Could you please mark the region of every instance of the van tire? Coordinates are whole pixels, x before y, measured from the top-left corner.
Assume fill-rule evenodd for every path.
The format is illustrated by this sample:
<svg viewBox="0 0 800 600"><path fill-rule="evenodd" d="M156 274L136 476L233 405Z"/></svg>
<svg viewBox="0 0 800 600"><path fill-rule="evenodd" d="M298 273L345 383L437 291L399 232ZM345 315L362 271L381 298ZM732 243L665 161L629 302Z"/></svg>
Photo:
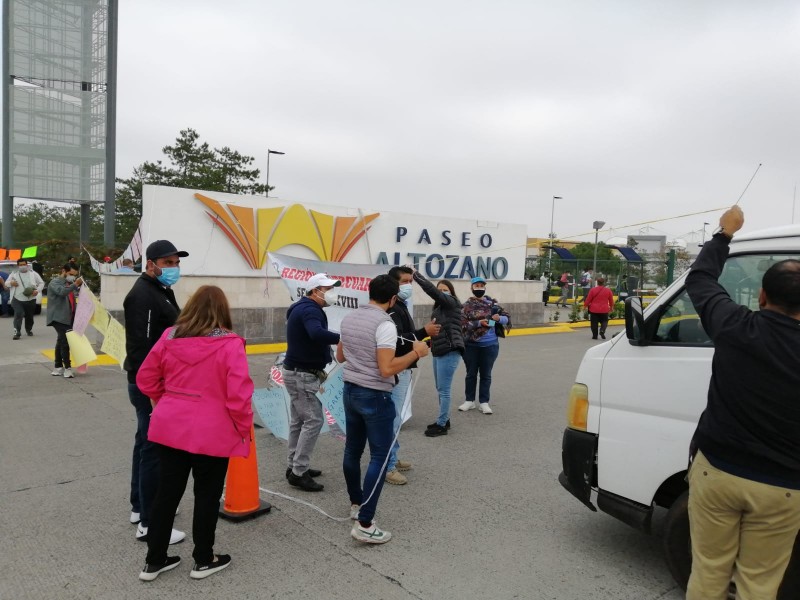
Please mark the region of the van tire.
<svg viewBox="0 0 800 600"><path fill-rule="evenodd" d="M669 509L664 522L663 533L663 547L667 566L674 579L682 589L686 589L691 571L691 546L688 511L689 490L686 490L678 497Z"/></svg>

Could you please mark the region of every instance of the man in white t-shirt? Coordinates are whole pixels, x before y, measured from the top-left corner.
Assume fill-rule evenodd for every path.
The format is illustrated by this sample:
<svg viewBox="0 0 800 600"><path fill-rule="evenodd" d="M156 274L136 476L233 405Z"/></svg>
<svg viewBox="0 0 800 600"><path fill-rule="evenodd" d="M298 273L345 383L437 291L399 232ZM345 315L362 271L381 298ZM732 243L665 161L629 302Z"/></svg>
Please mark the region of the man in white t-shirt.
<svg viewBox="0 0 800 600"><path fill-rule="evenodd" d="M351 533L352 537L360 542L379 544L389 541L392 533L377 528L373 519L384 481L388 455L394 440L395 405L392 399L392 390L396 382L396 375L430 352L425 342L415 341L411 352L400 356L395 355L397 332L396 326L387 312L396 303L399 290L398 281L388 275L380 275L371 280L369 287L369 303L348 314L341 323L341 339L337 348L337 360L345 363L343 368L344 392L343 400L346 420L346 438L343 462L343 469L351 504L351 516L355 521ZM368 440L370 449L370 461L362 485L360 460Z"/></svg>

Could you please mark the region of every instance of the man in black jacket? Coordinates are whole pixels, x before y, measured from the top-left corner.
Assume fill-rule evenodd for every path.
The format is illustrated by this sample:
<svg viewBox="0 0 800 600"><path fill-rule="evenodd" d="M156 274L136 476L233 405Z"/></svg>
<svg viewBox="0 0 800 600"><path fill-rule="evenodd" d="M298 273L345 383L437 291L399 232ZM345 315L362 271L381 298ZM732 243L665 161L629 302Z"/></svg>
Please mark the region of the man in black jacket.
<svg viewBox="0 0 800 600"><path fill-rule="evenodd" d="M124 301L124 309L126 340L126 357L123 368L127 371L129 398L137 413L137 428L132 458L132 471L130 501L132 508L130 523L138 524L136 538L141 541L146 541L151 509L156 495L159 475L159 459L155 445L147 440L152 405L150 399L141 392L136 384L136 376L147 355L165 331L174 324L178 317L180 310L171 286L175 284L180 276L180 258L188 256L188 252L178 251L172 243L166 240L159 240L150 244L146 251L146 265L143 273L136 281ZM173 530L170 540L171 545L185 539L185 532Z"/></svg>
<svg viewBox="0 0 800 600"><path fill-rule="evenodd" d="M757 312L735 302L718 280L728 255L730 238L744 225L742 210L735 206L724 213L720 220L721 231L705 244L685 283L703 326L715 344L707 406L700 419L692 444L693 461L689 471L689 514L692 545L692 571L687 590L687 600L725 600L734 571L739 598L775 598L800 525L800 323L800 260L785 260L772 265L763 276Z"/></svg>
<svg viewBox="0 0 800 600"><path fill-rule="evenodd" d="M413 341L420 341L427 337L438 334L441 326L432 320L422 328L416 329L406 302L411 299L413 291L413 269L406 266L393 266L387 274L399 283L398 299L389 312L396 326L398 334L395 356L399 357L413 351ZM392 399L395 405L395 411L394 432L397 433L402 423L402 411L404 403L412 377L412 370L417 366L415 360L410 367L397 374L397 382L392 391ZM399 441L396 440L389 454L386 470L385 482L395 485L403 485L407 483L407 477L400 472L412 469L412 463L398 459Z"/></svg>

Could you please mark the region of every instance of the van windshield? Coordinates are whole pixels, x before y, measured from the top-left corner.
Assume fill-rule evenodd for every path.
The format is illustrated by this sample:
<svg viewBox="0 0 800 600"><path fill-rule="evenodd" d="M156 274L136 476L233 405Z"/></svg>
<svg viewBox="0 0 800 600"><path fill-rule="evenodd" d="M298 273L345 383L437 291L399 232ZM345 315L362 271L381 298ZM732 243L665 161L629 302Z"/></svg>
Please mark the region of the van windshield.
<svg viewBox="0 0 800 600"><path fill-rule="evenodd" d="M731 257L727 260L719 280L734 301L754 311L759 310L758 299L764 273L774 264L786 259L800 259L798 254L751 254ZM658 311L658 324L652 342L657 344L672 345L711 346L712 342L703 328L685 288Z"/></svg>

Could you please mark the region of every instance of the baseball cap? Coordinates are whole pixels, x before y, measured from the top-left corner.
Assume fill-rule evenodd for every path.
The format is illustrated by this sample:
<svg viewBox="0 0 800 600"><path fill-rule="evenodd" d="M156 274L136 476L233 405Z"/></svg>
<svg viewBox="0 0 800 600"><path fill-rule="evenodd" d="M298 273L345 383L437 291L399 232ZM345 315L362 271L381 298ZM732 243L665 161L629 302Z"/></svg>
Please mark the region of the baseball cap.
<svg viewBox="0 0 800 600"><path fill-rule="evenodd" d="M482 277L478 276L475 277L471 279L471 284L481 283L486 284L486 280Z"/></svg>
<svg viewBox="0 0 800 600"><path fill-rule="evenodd" d="M317 273L310 278L306 283L308 289L314 289L318 287L327 287L332 286L337 287L341 285L341 281L330 278L326 273Z"/></svg>
<svg viewBox="0 0 800 600"><path fill-rule="evenodd" d="M155 260L157 259L176 255L180 257L185 257L189 256L189 253L185 251L178 251L174 244L167 240L158 240L153 242L147 247L146 254L147 260Z"/></svg>

